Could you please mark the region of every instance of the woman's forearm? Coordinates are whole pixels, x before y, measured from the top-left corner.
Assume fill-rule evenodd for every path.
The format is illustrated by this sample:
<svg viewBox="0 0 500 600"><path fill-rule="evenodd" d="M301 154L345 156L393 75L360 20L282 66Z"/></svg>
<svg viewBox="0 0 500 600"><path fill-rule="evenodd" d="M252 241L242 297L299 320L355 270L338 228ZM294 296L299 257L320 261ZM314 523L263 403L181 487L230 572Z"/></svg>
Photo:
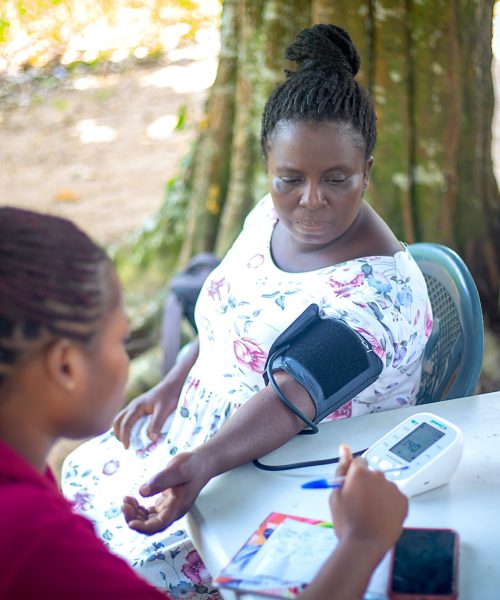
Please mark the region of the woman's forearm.
<svg viewBox="0 0 500 600"><path fill-rule="evenodd" d="M304 422L291 411L279 398L272 388L268 386L260 391L231 417L214 436L194 452L202 455L211 477L227 471L264 455L281 446L304 428ZM275 379L282 390L298 409L310 418L314 418L314 405L304 388L284 372L278 372Z"/></svg>
<svg viewBox="0 0 500 600"><path fill-rule="evenodd" d="M196 337L191 343L184 354L181 355L176 362L158 385L158 387L168 386L170 388L177 385L179 394L188 374L198 358L199 348L199 341Z"/></svg>
<svg viewBox="0 0 500 600"><path fill-rule="evenodd" d="M340 542L335 550L322 567L318 574L303 593L299 595L298 600L348 600L362 600L372 574L374 570L383 557L384 551L371 541L344 540Z"/></svg>
<svg viewBox="0 0 500 600"><path fill-rule="evenodd" d="M154 511L148 511L148 517L144 519L144 511L140 510L132 498L129 502L130 508L126 517L130 527L146 533L154 533L164 528L185 514L191 507L201 489L213 477L259 457L279 447L300 431L304 426L304 422L286 407L271 388L265 388L257 393L230 418L213 437L194 451L177 454L164 468L140 488L141 495L148 497L162 492L162 498L156 500ZM314 406L307 392L285 373L277 373L276 379L285 395L309 418L314 417Z"/></svg>

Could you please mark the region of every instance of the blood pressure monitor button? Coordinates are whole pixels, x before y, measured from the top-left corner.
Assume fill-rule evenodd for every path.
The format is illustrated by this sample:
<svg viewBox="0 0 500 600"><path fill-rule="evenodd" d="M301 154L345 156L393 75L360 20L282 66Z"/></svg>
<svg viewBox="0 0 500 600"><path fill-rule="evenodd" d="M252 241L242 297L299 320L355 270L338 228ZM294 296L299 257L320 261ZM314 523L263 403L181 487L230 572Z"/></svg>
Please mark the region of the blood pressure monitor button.
<svg viewBox="0 0 500 600"><path fill-rule="evenodd" d="M384 469L388 469L393 467L393 465L390 461L386 460L382 460L379 464L379 469L384 470Z"/></svg>
<svg viewBox="0 0 500 600"><path fill-rule="evenodd" d="M379 463L380 459L381 458L377 455L373 455L369 457L369 459L370 463L374 464L374 465Z"/></svg>

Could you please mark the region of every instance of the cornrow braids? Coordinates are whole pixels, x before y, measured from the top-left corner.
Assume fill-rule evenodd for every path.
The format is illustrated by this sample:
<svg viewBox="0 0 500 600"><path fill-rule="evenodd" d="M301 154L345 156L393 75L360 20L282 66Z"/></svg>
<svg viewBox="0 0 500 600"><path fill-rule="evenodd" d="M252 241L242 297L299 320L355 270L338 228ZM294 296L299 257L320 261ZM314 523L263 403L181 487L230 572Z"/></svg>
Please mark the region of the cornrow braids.
<svg viewBox="0 0 500 600"><path fill-rule="evenodd" d="M374 148L376 139L376 117L373 103L368 93L354 78L360 67L359 55L348 33L339 27L329 24L318 24L300 32L293 43L286 50L285 57L297 63L298 67L296 71L285 70L287 79L273 91L267 102L263 112L261 134L261 148L266 159L272 136L279 123L289 121L337 122L347 126L361 136L364 147L365 159L369 158Z"/></svg>
<svg viewBox="0 0 500 600"><path fill-rule="evenodd" d="M112 265L105 252L77 227L66 219L11 207L2 207L0 211L0 384L7 379L9 372L33 349L49 340L64 337L88 344L95 334L101 320L116 300L116 293L111 281Z"/></svg>

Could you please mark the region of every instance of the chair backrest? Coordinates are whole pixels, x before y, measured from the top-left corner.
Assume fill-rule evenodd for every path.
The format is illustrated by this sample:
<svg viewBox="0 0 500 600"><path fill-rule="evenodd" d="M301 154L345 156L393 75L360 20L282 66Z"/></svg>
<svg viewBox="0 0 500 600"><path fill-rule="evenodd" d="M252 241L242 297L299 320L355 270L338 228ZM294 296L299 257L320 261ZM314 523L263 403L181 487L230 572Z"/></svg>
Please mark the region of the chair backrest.
<svg viewBox="0 0 500 600"><path fill-rule="evenodd" d="M433 243L415 243L408 246L409 250L424 274L433 311L433 330L424 352L422 377L416 404L422 404L472 395L478 383L482 365L484 346L484 330L482 312L477 288L467 267L458 254L446 246Z"/></svg>

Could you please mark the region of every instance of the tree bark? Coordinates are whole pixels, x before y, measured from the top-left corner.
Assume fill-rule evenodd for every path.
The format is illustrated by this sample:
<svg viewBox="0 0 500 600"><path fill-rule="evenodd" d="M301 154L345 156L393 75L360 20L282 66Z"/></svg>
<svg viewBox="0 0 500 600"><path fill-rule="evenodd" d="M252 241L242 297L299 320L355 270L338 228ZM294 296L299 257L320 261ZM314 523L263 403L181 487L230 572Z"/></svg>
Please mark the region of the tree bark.
<svg viewBox="0 0 500 600"><path fill-rule="evenodd" d="M213 249L222 209L226 196L231 177L230 166L234 124L235 96L238 68L238 47L237 42L239 25L237 0L226 0L223 9L221 27L221 48L216 78L209 94L205 109L205 115L200 125L200 130L195 151L192 179L189 183L190 188L185 240L181 253L181 262L186 262L193 254Z"/></svg>

